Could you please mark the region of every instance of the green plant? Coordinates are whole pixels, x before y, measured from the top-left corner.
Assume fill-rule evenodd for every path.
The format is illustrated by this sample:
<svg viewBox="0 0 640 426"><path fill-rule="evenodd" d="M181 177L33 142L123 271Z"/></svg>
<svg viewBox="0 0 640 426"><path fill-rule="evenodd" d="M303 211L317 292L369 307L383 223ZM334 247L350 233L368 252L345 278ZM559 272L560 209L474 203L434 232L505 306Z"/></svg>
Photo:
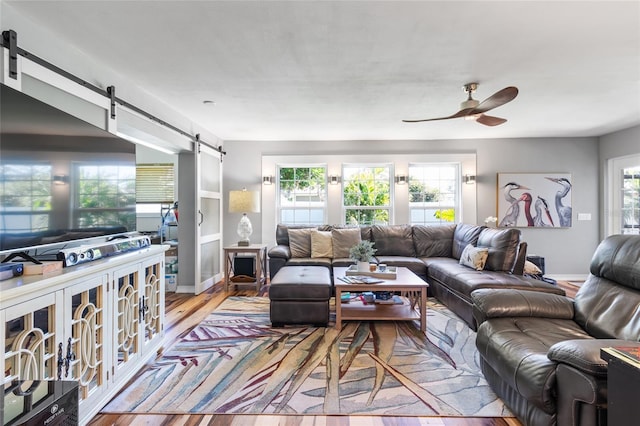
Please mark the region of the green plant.
<svg viewBox="0 0 640 426"><path fill-rule="evenodd" d="M357 261L368 262L375 253L374 243L368 240L363 240L350 248L349 252L350 258Z"/></svg>
<svg viewBox="0 0 640 426"><path fill-rule="evenodd" d="M437 210L434 214L435 217L444 221L449 222L454 222L455 218L455 210L453 209L447 209L443 210Z"/></svg>

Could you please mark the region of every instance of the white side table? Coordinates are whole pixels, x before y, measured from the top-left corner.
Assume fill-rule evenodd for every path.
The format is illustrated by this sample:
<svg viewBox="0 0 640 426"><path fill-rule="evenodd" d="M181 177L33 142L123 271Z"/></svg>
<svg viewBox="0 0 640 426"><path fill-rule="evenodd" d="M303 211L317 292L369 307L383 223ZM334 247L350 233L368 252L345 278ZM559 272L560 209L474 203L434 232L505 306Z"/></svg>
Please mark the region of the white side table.
<svg viewBox="0 0 640 426"><path fill-rule="evenodd" d="M256 274L254 281L242 281L242 283L255 284L256 286L256 290L259 291L261 287L267 280L267 245L257 243L246 246L238 246L237 244L223 248L225 260L225 292L229 291L229 287L232 282L231 278L233 271L233 263L236 254L253 254L256 258Z"/></svg>

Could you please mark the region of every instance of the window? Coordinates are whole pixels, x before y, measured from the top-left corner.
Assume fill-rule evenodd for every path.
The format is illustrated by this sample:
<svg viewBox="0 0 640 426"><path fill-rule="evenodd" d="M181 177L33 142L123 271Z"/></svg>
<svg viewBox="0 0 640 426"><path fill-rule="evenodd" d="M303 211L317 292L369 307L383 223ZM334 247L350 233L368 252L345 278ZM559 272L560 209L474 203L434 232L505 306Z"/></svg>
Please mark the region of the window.
<svg viewBox="0 0 640 426"><path fill-rule="evenodd" d="M622 225L621 234L640 234L640 166L633 168L627 168L623 170L623 174L622 217Z"/></svg>
<svg viewBox="0 0 640 426"><path fill-rule="evenodd" d="M171 208L176 200L175 197L175 175L173 163L157 163L152 164L136 164L136 212L139 214L152 214L164 216L167 212L167 208Z"/></svg>
<svg viewBox="0 0 640 426"><path fill-rule="evenodd" d="M174 164L170 163L164 164L137 164L136 169L136 202L140 203L165 204L174 202Z"/></svg>
<svg viewBox="0 0 640 426"><path fill-rule="evenodd" d="M326 166L286 167L279 166L278 177L278 210L280 223L291 225L315 225L324 223L326 216Z"/></svg>
<svg viewBox="0 0 640 426"><path fill-rule="evenodd" d="M343 165L343 192L344 224L356 225L389 224L391 209L391 186L390 175L391 167L387 165Z"/></svg>
<svg viewBox="0 0 640 426"><path fill-rule="evenodd" d="M136 229L136 221L135 212L130 211L136 202L136 169L134 165L102 164L85 164L77 165L76 170L78 176L75 192L75 199L74 222L78 228L124 225L129 229Z"/></svg>
<svg viewBox="0 0 640 426"><path fill-rule="evenodd" d="M425 224L456 223L460 215L459 174L459 166L455 164L409 164L409 198L410 220L411 224Z"/></svg>
<svg viewBox="0 0 640 426"><path fill-rule="evenodd" d="M29 232L49 229L50 214L52 209L52 167L48 164L6 164L1 167L0 174L3 178L0 182L1 230L10 229L17 232Z"/></svg>

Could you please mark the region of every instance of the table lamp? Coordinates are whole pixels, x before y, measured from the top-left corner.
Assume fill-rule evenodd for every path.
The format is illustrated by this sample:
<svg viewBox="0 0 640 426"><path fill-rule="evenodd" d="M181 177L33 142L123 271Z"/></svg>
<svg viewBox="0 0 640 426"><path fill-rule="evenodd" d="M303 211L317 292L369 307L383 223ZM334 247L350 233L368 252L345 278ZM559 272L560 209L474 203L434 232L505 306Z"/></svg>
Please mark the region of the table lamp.
<svg viewBox="0 0 640 426"><path fill-rule="evenodd" d="M249 246L250 242L249 238L253 231L251 223L246 213L260 213L260 195L258 191L247 191L245 187L241 190L230 191L229 196L229 213L244 213L237 227L237 232L241 239L238 242L238 246Z"/></svg>

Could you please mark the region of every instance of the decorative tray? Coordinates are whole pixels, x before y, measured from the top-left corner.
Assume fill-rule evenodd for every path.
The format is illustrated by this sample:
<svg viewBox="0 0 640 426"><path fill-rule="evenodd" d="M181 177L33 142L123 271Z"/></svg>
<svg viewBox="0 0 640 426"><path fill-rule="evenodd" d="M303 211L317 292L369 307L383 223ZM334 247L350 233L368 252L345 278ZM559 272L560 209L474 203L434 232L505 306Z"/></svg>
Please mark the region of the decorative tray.
<svg viewBox="0 0 640 426"><path fill-rule="evenodd" d="M348 276L368 276L385 279L397 279L397 268L393 266L388 266L384 272L379 270L373 271L358 271L357 265L352 265L346 270L345 275Z"/></svg>

